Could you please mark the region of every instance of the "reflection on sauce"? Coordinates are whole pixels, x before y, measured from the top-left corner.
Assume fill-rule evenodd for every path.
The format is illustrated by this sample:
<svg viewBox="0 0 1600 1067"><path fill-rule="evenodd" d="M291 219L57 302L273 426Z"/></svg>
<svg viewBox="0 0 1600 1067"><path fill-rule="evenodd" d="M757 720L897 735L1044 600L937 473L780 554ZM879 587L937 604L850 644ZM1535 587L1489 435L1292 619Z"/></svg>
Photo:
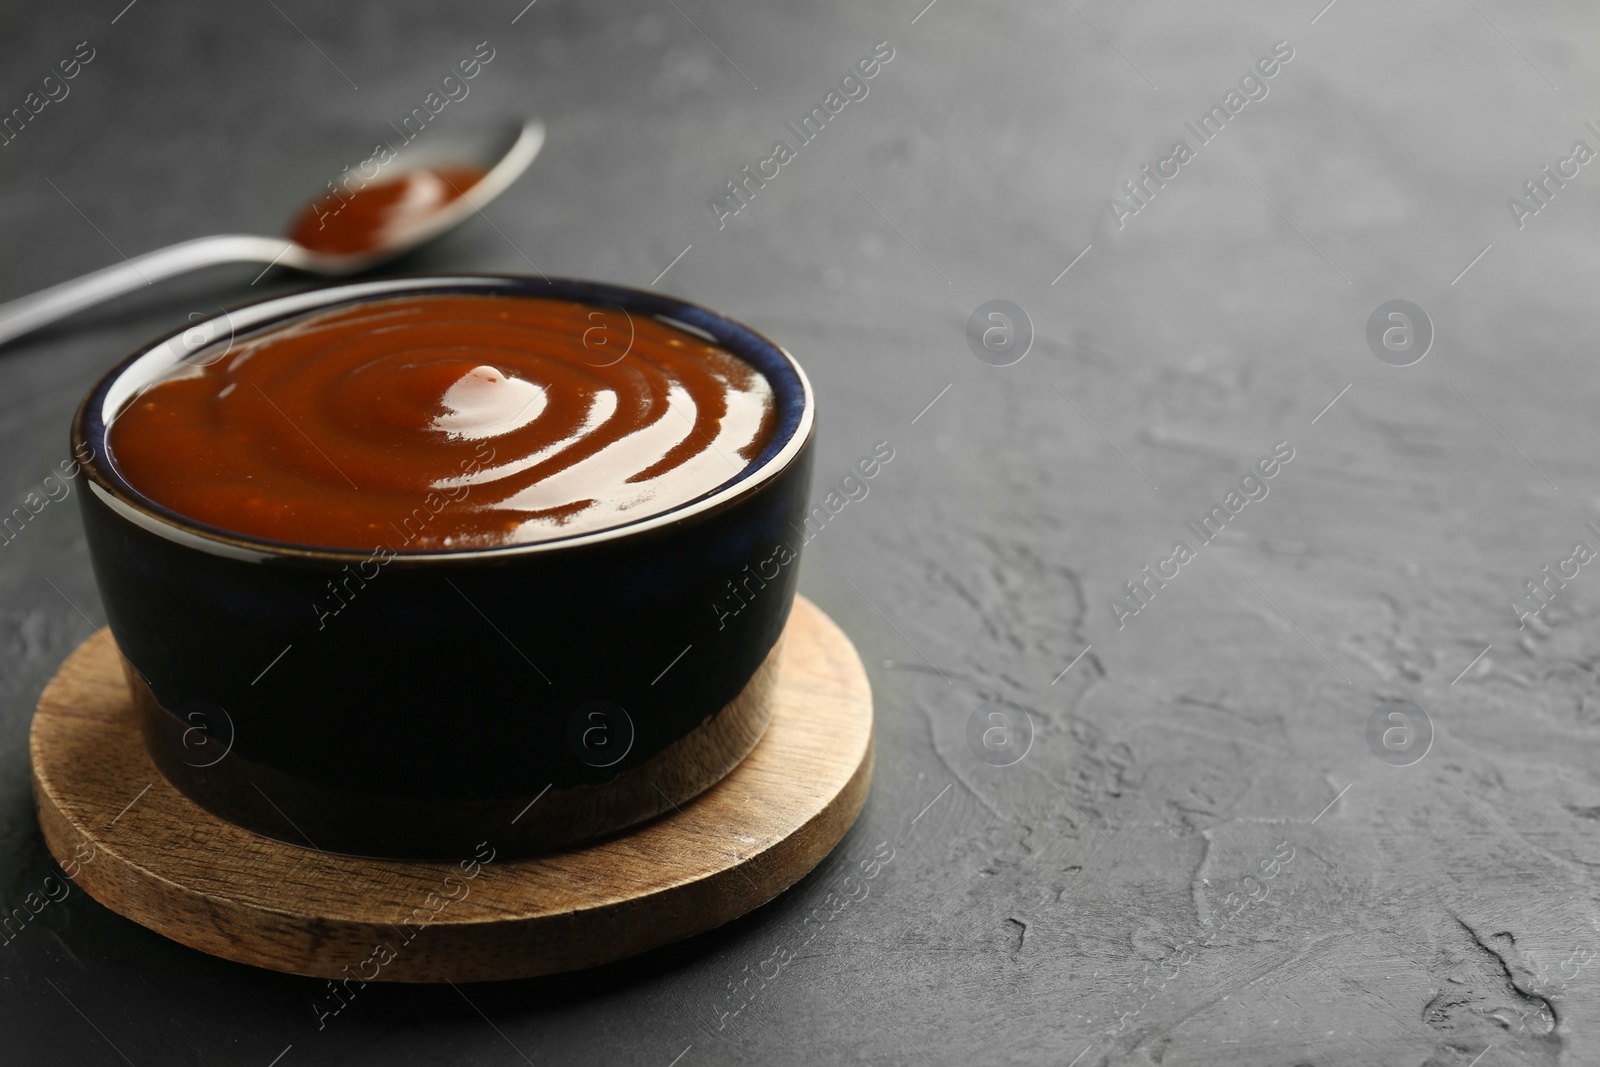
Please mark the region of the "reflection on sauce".
<svg viewBox="0 0 1600 1067"><path fill-rule="evenodd" d="M354 193L326 197L314 203L294 221L289 239L312 251L328 254L361 254L376 250L408 236L444 207L463 195L485 175L483 170L467 167L416 168L385 180L369 183Z"/></svg>
<svg viewBox="0 0 1600 1067"><path fill-rule="evenodd" d="M397 550L484 547L564 537L632 522L688 502L726 483L758 456L775 434L772 388L760 373L724 349L655 319L614 308L535 298L454 295L395 298L308 315L238 342L219 359L203 350L128 401L108 432L112 460L133 488L182 515L228 531L302 545L368 551L383 543Z"/></svg>

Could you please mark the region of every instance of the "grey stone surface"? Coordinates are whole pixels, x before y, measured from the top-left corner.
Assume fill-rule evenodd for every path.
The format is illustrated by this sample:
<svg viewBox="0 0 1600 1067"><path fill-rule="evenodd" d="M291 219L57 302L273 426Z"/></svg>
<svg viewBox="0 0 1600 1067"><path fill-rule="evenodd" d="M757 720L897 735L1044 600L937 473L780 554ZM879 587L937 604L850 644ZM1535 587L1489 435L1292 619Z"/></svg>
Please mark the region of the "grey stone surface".
<svg viewBox="0 0 1600 1067"><path fill-rule="evenodd" d="M497 57L438 124L533 111L551 127L545 157L479 221L394 269L546 271L644 286L691 244L658 286L747 320L792 348L812 376L822 405L817 493L881 439L896 458L805 550L803 588L852 633L871 671L879 711L877 782L859 826L818 872L761 912L689 943L582 976L475 987L369 988L319 1031L311 982L216 961L160 939L73 892L0 947L0 1061L35 1064L925 1063L930 1064L1600 1064L1600 787L1599 580L1587 566L1523 629L1508 602L1600 521L1595 374L1598 171L1586 165L1519 227L1506 202L1581 139L1600 150L1594 10L1578 2L1017 3L853 4L570 3L402 4L323 8L296 0L230 6L118 1L100 5L7 4L0 12L0 109L9 111L84 39L96 57L0 154L0 299L183 237L280 227L301 195L355 161L482 40ZM29 798L26 739L32 703L58 661L102 619L73 503L55 503L0 549L0 904L14 908L51 872ZM307 283L240 267L142 292L0 351L0 488L10 509L63 458L70 411L103 367L188 315ZM887 39L895 58L721 230L707 202L746 164L755 165L858 59ZM1003 368L973 358L967 317L991 298L1019 304L1037 333L1027 358ZM1396 368L1367 349L1367 317L1392 299L1413 300L1436 328L1426 359ZM992 766L968 747L968 718L988 700L1029 714L1033 747L1014 765ZM1424 758L1398 767L1369 748L1369 718L1392 699L1421 707L1434 733ZM1281 440L1295 455L1209 545L1185 530ZM1186 131L1280 40L1295 54L1210 144ZM1120 619L1108 602L1182 538L1196 553L1137 615ZM1195 155L1134 215L1106 203L1182 138ZM860 901L829 899L882 841L895 850Z"/></svg>

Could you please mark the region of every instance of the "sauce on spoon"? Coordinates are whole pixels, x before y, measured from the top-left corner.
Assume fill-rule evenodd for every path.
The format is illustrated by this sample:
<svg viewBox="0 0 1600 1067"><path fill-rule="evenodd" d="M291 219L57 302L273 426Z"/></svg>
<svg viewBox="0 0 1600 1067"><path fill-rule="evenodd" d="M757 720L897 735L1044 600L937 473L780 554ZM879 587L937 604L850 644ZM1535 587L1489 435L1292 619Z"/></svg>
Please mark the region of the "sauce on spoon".
<svg viewBox="0 0 1600 1067"><path fill-rule="evenodd" d="M463 166L412 169L385 180L372 182L351 194L338 194L315 201L298 216L289 232L290 239L311 251L337 255L366 254L398 243L426 223L439 210L459 198L484 177L484 170Z"/></svg>

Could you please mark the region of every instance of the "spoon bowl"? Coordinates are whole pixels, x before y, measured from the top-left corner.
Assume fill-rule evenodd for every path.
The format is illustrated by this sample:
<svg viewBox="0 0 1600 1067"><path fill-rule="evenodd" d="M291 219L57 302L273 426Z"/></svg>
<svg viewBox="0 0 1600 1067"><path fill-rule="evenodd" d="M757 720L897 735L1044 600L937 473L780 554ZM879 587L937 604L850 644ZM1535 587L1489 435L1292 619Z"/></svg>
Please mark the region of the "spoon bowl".
<svg viewBox="0 0 1600 1067"><path fill-rule="evenodd" d="M459 187L452 182L453 197L430 210L426 217L410 222L402 229L379 232L379 241L367 252L342 254L319 251L287 239L291 247L278 264L313 273L340 276L363 272L398 257L462 224L512 185L542 150L545 133L542 123L532 121L501 125L488 136L440 135L405 151L404 164L392 174L378 176L382 182L395 181L410 173L426 171L467 170L483 172L470 186Z"/></svg>

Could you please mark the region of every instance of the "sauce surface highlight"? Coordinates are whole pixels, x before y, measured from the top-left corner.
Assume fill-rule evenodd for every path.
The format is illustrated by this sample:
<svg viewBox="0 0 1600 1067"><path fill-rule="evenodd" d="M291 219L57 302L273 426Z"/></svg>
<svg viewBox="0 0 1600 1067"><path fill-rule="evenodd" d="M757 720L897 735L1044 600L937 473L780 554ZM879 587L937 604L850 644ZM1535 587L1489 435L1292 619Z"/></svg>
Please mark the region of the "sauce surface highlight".
<svg viewBox="0 0 1600 1067"><path fill-rule="evenodd" d="M128 401L109 427L110 458L134 489L184 516L233 532L302 545L335 549L412 551L520 544L606 529L671 509L727 483L761 453L776 432L771 384L758 371L722 348L653 318L615 308L536 298L452 295L393 298L307 315L183 362Z"/></svg>
<svg viewBox="0 0 1600 1067"><path fill-rule="evenodd" d="M384 180L372 182L346 197L341 194L322 198L311 205L292 223L289 238L311 251L328 254L363 254L380 249L405 238L443 208L465 194L486 173L480 169L458 166L413 169Z"/></svg>

